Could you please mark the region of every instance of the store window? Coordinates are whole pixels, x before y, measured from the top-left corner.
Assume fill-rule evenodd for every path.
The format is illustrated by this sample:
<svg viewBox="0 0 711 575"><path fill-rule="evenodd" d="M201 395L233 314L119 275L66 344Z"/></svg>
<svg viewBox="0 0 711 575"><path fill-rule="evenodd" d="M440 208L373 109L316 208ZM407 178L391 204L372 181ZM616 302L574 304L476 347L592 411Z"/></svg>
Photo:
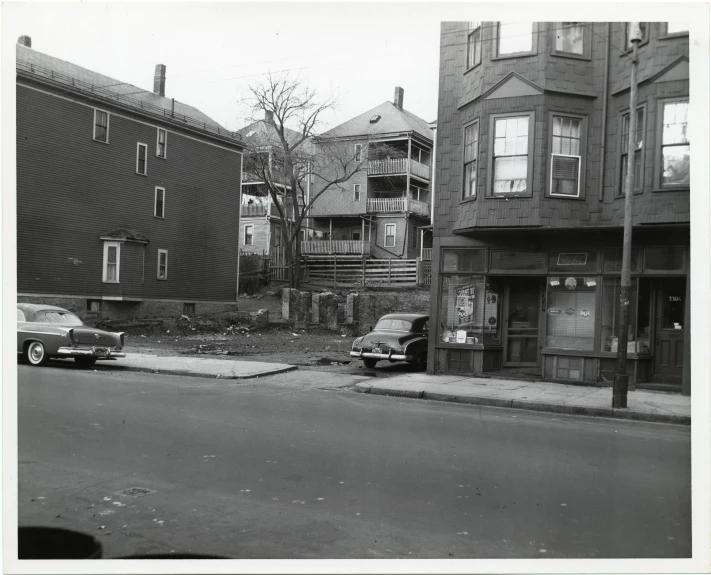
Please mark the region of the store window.
<svg viewBox="0 0 711 575"><path fill-rule="evenodd" d="M644 267L645 271L682 271L684 268L684 249L679 247L672 247L667 246L661 247L646 248L644 251Z"/></svg>
<svg viewBox="0 0 711 575"><path fill-rule="evenodd" d="M569 350L592 351L594 347L597 281L595 277L561 276L548 278L548 288L546 304L546 336L545 347L550 348Z"/></svg>
<svg viewBox="0 0 711 575"><path fill-rule="evenodd" d="M456 275L452 276L443 276L440 305L440 324L439 337L441 342L454 344L469 345L481 343L484 329L485 311L485 280L483 276L469 276Z"/></svg>
<svg viewBox="0 0 711 575"><path fill-rule="evenodd" d="M618 340L620 325L620 300L621 282L620 278L603 278L602 292L600 345L603 352L618 353ZM630 305L628 313L628 353L635 352L637 339L635 330L637 309L637 287L635 281L630 290ZM649 341L647 337L647 346Z"/></svg>
<svg viewBox="0 0 711 575"><path fill-rule="evenodd" d="M486 271L486 249L443 249L442 268L442 272L482 272Z"/></svg>

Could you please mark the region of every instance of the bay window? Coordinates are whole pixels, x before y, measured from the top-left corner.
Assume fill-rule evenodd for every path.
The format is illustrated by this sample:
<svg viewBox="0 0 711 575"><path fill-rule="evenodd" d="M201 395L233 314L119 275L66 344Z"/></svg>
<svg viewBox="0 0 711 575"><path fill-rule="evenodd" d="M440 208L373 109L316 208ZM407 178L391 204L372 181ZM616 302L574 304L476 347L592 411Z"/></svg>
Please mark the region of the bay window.
<svg viewBox="0 0 711 575"><path fill-rule="evenodd" d="M533 42L533 22L499 22L497 30L497 56L514 55L532 53L534 45Z"/></svg>
<svg viewBox="0 0 711 575"><path fill-rule="evenodd" d="M583 23L577 22L561 22L556 24L556 32L555 51L563 53L584 55L584 45L583 41L584 35L584 27Z"/></svg>
<svg viewBox="0 0 711 575"><path fill-rule="evenodd" d="M688 187L690 183L690 144L687 130L688 124L688 101L669 101L663 103L661 138L661 188L676 187Z"/></svg>
<svg viewBox="0 0 711 575"><path fill-rule="evenodd" d="M531 195L532 188L531 181L532 177L533 113L527 113L523 115L511 116L492 115L493 128L491 132L493 159L489 173L493 173L491 192L494 196Z"/></svg>

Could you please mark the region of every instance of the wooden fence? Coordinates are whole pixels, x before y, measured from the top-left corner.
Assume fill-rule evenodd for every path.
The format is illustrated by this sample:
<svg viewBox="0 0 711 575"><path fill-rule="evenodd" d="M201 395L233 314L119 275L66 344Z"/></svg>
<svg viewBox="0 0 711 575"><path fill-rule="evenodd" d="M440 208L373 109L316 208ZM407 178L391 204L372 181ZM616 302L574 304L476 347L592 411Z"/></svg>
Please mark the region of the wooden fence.
<svg viewBox="0 0 711 575"><path fill-rule="evenodd" d="M431 266L423 266L426 262L422 262L416 259L368 259L352 256L310 256L305 261L306 274L303 278L311 284L337 287L376 286L399 287L423 285L429 285L431 274Z"/></svg>

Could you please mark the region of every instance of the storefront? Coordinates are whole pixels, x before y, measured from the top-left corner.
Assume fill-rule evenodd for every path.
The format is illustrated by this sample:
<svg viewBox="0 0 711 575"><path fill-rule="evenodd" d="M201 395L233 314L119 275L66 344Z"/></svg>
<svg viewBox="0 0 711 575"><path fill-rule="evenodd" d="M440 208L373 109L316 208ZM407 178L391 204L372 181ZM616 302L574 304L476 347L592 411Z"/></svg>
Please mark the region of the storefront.
<svg viewBox="0 0 711 575"><path fill-rule="evenodd" d="M471 374L497 372L508 375L542 377L548 380L610 386L615 372L620 318L621 249L603 245L582 247L556 241L556 245L543 245L537 250L503 249L494 246L441 248L439 256L439 292L436 323L438 330L434 344L434 368L436 373ZM688 244L663 246L643 245L633 248L631 301L628 326L628 369L633 385L645 385L681 391L685 340L688 336L687 317Z"/></svg>

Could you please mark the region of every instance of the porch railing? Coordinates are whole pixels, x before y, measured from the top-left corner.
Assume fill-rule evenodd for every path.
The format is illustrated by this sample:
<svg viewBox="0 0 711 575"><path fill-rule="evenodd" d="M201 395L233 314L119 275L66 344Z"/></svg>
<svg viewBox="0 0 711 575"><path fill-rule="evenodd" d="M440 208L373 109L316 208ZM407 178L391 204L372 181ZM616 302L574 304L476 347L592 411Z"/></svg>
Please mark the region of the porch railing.
<svg viewBox="0 0 711 575"><path fill-rule="evenodd" d="M430 212L430 204L413 199L401 197L402 198L368 198L367 203L367 212L374 213L410 212L424 216L429 216Z"/></svg>
<svg viewBox="0 0 711 575"><path fill-rule="evenodd" d="M425 261L431 261L432 259L432 248L422 248L422 260Z"/></svg>
<svg viewBox="0 0 711 575"><path fill-rule="evenodd" d="M270 200L268 203L242 204L240 207L240 217L246 217L265 216L267 215L275 217L279 217L279 212L274 202ZM286 212L287 219L294 219L294 212L291 205L287 204L284 208L282 204L282 209Z"/></svg>
<svg viewBox="0 0 711 575"><path fill-rule="evenodd" d="M361 240L312 240L301 242L301 253L305 255L347 254L361 254L370 255L370 242Z"/></svg>
<svg viewBox="0 0 711 575"><path fill-rule="evenodd" d="M369 160L367 169L368 175L386 175L405 174L410 173L426 180L430 180L430 167L415 160L404 158L391 158L379 160Z"/></svg>

